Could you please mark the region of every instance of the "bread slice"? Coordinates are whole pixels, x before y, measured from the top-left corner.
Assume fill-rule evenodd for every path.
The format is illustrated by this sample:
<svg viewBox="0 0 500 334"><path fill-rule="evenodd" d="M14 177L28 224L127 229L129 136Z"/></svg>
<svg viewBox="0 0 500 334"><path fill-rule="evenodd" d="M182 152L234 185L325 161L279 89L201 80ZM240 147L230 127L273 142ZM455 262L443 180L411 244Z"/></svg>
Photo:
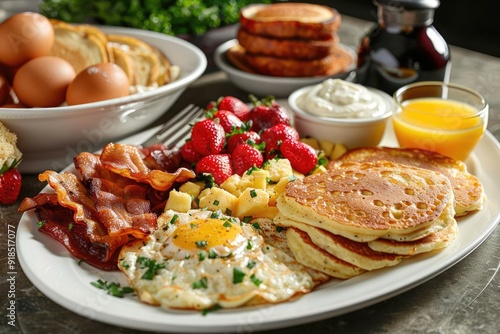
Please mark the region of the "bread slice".
<svg viewBox="0 0 500 334"><path fill-rule="evenodd" d="M342 48L336 47L332 52L323 58L313 59L304 59L284 58L254 54L244 51L243 56L244 61L257 73L265 75L281 77L298 77L321 76L326 76L333 75L344 72L351 66L354 60L348 52Z"/></svg>
<svg viewBox="0 0 500 334"><path fill-rule="evenodd" d="M240 24L247 32L257 35L268 36L278 38L327 39L337 30L341 22L341 15L334 9L326 6L306 3L277 3L273 4L254 4L244 7L240 12Z"/></svg>
<svg viewBox="0 0 500 334"><path fill-rule="evenodd" d="M479 179L468 172L466 164L464 162L442 155L438 153L425 150L409 148L371 147L354 149L347 152L338 159L330 162L329 168L334 168L340 164L348 161L365 162L370 162L383 160L432 170L443 174L449 179L454 193L455 216L458 217L481 208L486 200L486 196L482 185Z"/></svg>
<svg viewBox="0 0 500 334"><path fill-rule="evenodd" d="M62 21L50 19L54 30L55 37L53 46L51 50L51 55L63 58L71 64L77 74L82 70L92 65L110 62L109 52L106 43L106 38L98 29L94 29L86 25L77 26L68 24Z"/></svg>
<svg viewBox="0 0 500 334"><path fill-rule="evenodd" d="M269 56L282 58L305 59L303 60L324 58L334 52L337 46L339 39L336 34L332 34L327 38L319 40L305 39L281 39L261 36L250 33L245 30L240 28L237 33L237 38L240 45L250 54Z"/></svg>

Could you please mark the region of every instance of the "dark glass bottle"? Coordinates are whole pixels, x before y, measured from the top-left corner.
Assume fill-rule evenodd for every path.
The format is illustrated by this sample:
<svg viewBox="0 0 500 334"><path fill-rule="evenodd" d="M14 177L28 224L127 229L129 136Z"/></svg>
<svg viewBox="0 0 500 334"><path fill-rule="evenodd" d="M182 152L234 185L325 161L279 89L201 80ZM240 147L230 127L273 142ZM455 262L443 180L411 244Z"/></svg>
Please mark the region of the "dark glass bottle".
<svg viewBox="0 0 500 334"><path fill-rule="evenodd" d="M450 53L447 43L432 24L435 10L440 4L439 0L374 0L378 10L378 23L361 41L358 52L357 82L364 85L380 89L390 94L400 87L416 81L443 81L448 82L451 68Z"/></svg>

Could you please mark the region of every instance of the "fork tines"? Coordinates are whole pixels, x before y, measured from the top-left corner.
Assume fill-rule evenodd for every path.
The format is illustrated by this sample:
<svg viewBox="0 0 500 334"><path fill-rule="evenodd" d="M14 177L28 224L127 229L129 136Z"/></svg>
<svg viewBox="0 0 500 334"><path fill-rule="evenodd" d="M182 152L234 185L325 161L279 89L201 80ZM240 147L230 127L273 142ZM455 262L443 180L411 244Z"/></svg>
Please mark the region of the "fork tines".
<svg viewBox="0 0 500 334"><path fill-rule="evenodd" d="M142 147L147 147L155 144L162 143L169 147L177 146L189 132L191 127L187 126L198 117L203 112L203 108L190 104L183 109L167 122L152 136L141 144Z"/></svg>

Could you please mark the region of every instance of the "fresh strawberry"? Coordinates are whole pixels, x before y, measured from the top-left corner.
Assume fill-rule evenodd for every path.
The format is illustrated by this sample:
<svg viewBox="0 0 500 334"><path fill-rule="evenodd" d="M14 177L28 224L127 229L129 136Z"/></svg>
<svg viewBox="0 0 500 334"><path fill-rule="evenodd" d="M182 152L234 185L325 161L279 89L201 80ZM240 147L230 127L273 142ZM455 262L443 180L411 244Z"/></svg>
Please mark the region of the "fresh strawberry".
<svg viewBox="0 0 500 334"><path fill-rule="evenodd" d="M272 159L276 154L278 150L279 144L286 139L299 140L299 134L296 129L287 124L280 123L266 129L261 133L261 137L262 141L266 143L265 151L267 160Z"/></svg>
<svg viewBox="0 0 500 334"><path fill-rule="evenodd" d="M309 145L299 141L290 139L285 139L281 144L279 148L281 153L283 157L289 160L292 168L299 172L303 174L307 174L311 172L316 166L318 162L317 154L314 148Z"/></svg>
<svg viewBox="0 0 500 334"><path fill-rule="evenodd" d="M272 127L273 125L280 124L290 125L290 117L286 109L275 101L274 97L270 96L258 101L255 97L251 96L250 97L254 105L254 106L250 111L248 115L248 121L252 121L252 130L256 132Z"/></svg>
<svg viewBox="0 0 500 334"><path fill-rule="evenodd" d="M255 147L247 143L243 143L236 146L231 155L234 173L242 176L246 171L254 166L259 168L263 165L264 158L261 152Z"/></svg>
<svg viewBox="0 0 500 334"><path fill-rule="evenodd" d="M244 125L243 121L242 121L233 113L229 111L225 110L218 110L213 117L213 118L216 122L218 120L219 124L221 124L224 129L226 133L230 133L235 129L242 128Z"/></svg>
<svg viewBox="0 0 500 334"><path fill-rule="evenodd" d="M183 159L187 162L193 163L198 161L204 156L194 149L194 145L192 140L189 140L182 146L181 151L181 155Z"/></svg>
<svg viewBox="0 0 500 334"><path fill-rule="evenodd" d="M204 156L213 154L217 154L221 152L224 146L225 142L225 132L223 126L211 119L205 119L195 123L191 131L191 140L193 143L194 149L202 155Z"/></svg>
<svg viewBox="0 0 500 334"><path fill-rule="evenodd" d="M15 203L20 193L22 180L21 175L18 169L14 167L9 168L0 175L0 204L5 205L9 205Z"/></svg>
<svg viewBox="0 0 500 334"><path fill-rule="evenodd" d="M247 120L247 116L250 110L249 106L239 99L235 97L231 96L225 96L220 98L217 102L217 106L218 110L224 110L229 111L233 113L241 120L245 121Z"/></svg>
<svg viewBox="0 0 500 334"><path fill-rule="evenodd" d="M208 155L199 160L196 166L195 170L196 174L205 173L213 174L212 175L215 181L219 185L223 183L223 182L233 174L233 169L231 163L231 156L227 154L215 154L211 155Z"/></svg>
<svg viewBox="0 0 500 334"><path fill-rule="evenodd" d="M227 149L229 153L233 152L237 145L241 144L242 143L259 144L261 141L261 137L256 132L252 131L243 131L237 130L229 134L226 140L227 144Z"/></svg>

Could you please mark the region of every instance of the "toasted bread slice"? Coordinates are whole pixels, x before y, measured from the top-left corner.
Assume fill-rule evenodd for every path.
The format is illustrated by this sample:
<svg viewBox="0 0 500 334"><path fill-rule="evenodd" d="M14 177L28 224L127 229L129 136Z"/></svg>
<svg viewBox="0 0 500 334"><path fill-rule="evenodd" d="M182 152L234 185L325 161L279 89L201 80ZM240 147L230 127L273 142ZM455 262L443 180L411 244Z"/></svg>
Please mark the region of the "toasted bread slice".
<svg viewBox="0 0 500 334"><path fill-rule="evenodd" d="M465 215L470 212L481 208L486 199L483 187L479 179L468 172L466 164L464 162L442 155L438 153L419 149L380 147L373 147L371 148L359 148L347 152L338 159L331 162L329 167L332 168L347 161L368 162L383 160L424 168L439 172L446 176L450 181L454 194L456 217Z"/></svg>
<svg viewBox="0 0 500 334"><path fill-rule="evenodd" d="M252 54L277 57L282 58L305 59L316 59L323 58L334 52L339 39L336 34L332 34L327 38L319 40L303 39L279 39L252 34L243 29L239 29L237 35L238 42L246 51Z"/></svg>
<svg viewBox="0 0 500 334"><path fill-rule="evenodd" d="M135 70L135 64L133 60L128 53L119 47L113 45L109 46L110 52L113 56L113 62L122 68L126 73L131 86L136 85L136 78L137 76Z"/></svg>
<svg viewBox="0 0 500 334"><path fill-rule="evenodd" d="M336 47L333 52L325 57L317 59L301 59L283 58L252 54L248 52L244 52L243 57L248 65L257 73L265 75L283 77L297 77L320 76L333 75L344 72L352 65L353 59L350 54L343 49Z"/></svg>
<svg viewBox="0 0 500 334"><path fill-rule="evenodd" d="M269 36L279 38L327 39L339 28L341 21L341 15L334 9L326 6L304 3L278 3L274 4L254 4L247 6L240 11L240 25L247 31L256 35Z"/></svg>
<svg viewBox="0 0 500 334"><path fill-rule="evenodd" d="M160 86L170 82L176 78L172 78L171 68L171 64L168 58L159 50L151 45L131 36L109 34L107 35L110 46L120 48L131 57L135 65L135 73L136 77L135 81L137 85L151 86L156 85Z"/></svg>
<svg viewBox="0 0 500 334"><path fill-rule="evenodd" d="M95 29L84 26L80 27L68 24L62 21L52 19L51 22L54 28L55 38L53 46L51 50L51 55L63 58L71 64L77 73L89 66L100 63L106 63L110 61L109 54L104 36Z"/></svg>

